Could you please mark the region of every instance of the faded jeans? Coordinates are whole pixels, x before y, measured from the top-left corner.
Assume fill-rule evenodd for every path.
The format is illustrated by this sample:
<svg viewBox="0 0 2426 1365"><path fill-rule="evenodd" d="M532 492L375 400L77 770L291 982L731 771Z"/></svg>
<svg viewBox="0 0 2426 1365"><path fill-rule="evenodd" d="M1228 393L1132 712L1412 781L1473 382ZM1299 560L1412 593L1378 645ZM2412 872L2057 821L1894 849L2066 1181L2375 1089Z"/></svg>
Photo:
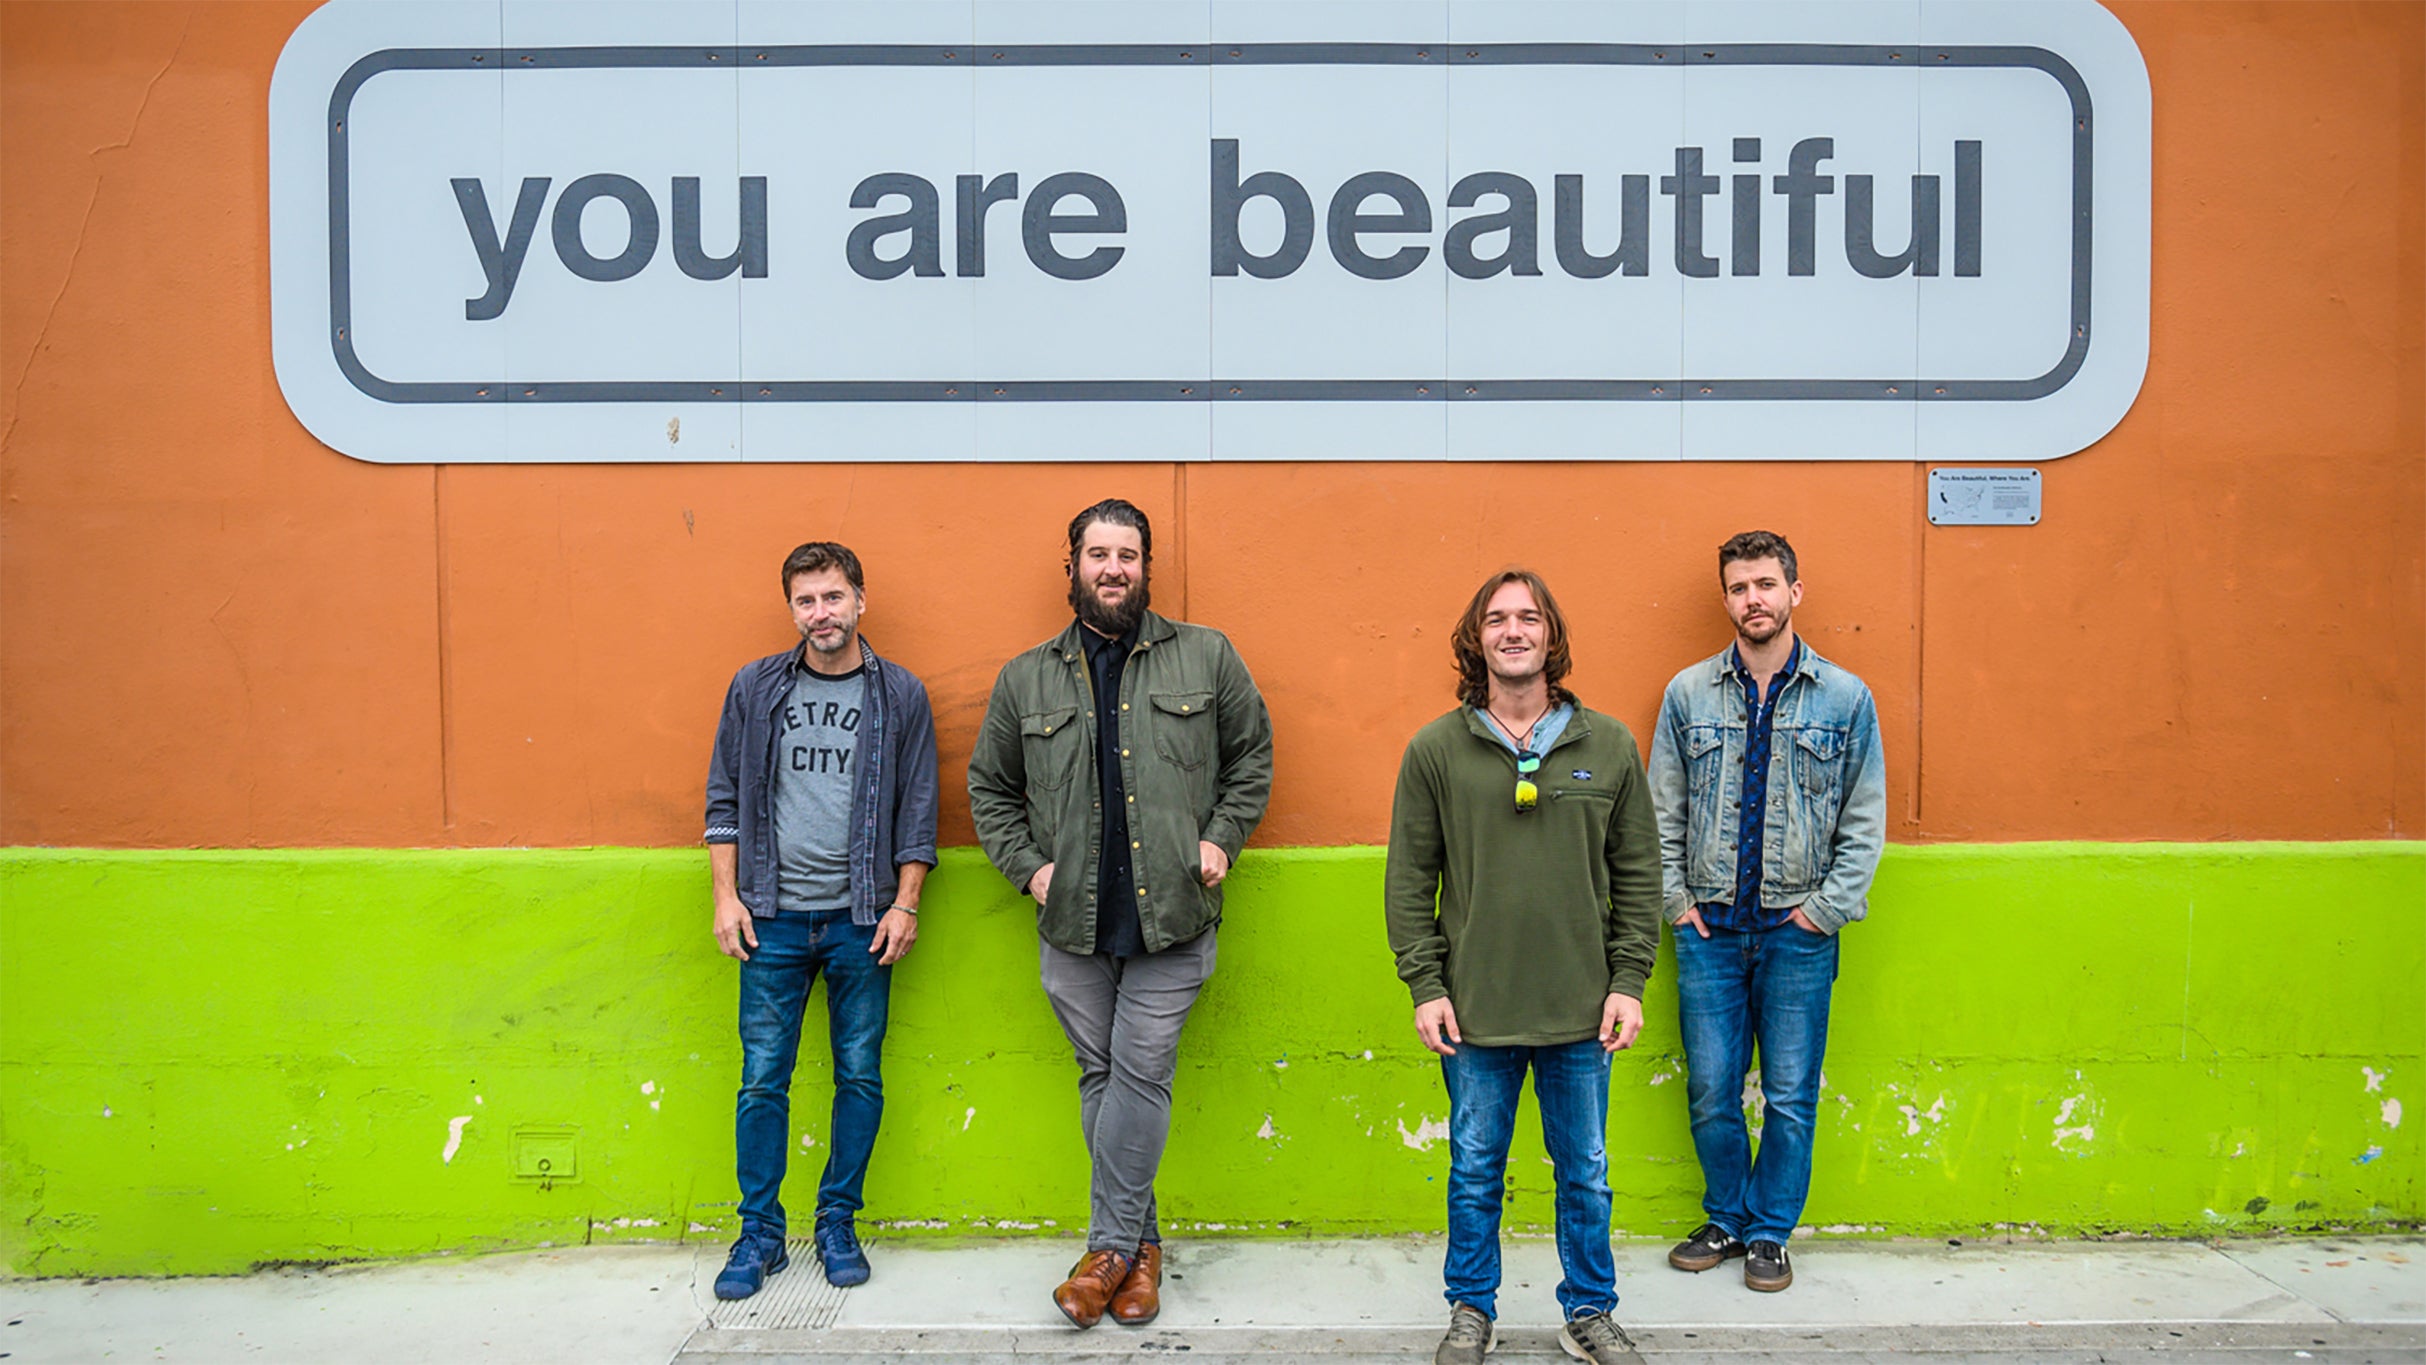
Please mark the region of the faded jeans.
<svg viewBox="0 0 2426 1365"><path fill-rule="evenodd" d="M1788 925L1753 934L1714 928L1706 941L1685 925L1674 930L1691 1131L1705 1180L1704 1209L1709 1222L1744 1241L1767 1240L1784 1245L1801 1216L1810 1183L1819 1089L1833 983L1838 970L1838 939ZM1765 1112L1757 1160L1753 1155L1743 1108L1743 1084L1757 1044Z"/></svg>
<svg viewBox="0 0 2426 1365"><path fill-rule="evenodd" d="M1504 1182L1519 1095L1529 1068L1556 1179L1556 1241L1564 1276L1555 1293L1567 1318L1584 1311L1613 1312L1618 1300L1610 1239L1611 1205L1605 1141L1610 1061L1597 1038L1559 1045L1493 1047L1464 1042L1440 1062L1450 1101L1451 1174L1448 1189L1448 1243L1444 1273L1447 1300L1471 1305L1494 1319L1501 1272L1499 1238Z"/></svg>
<svg viewBox="0 0 2426 1365"><path fill-rule="evenodd" d="M743 1232L782 1237L787 1221L779 1196L789 1152L789 1094L810 990L821 972L826 980L834 1091L828 1135L829 1154L817 1196L816 1224L849 1219L862 1207L862 1187L882 1115L881 1050L888 1017L890 972L870 950L875 927L854 925L848 909L753 918L757 945L740 965L739 1028L743 1051L743 1076L736 1107L736 1161Z"/></svg>

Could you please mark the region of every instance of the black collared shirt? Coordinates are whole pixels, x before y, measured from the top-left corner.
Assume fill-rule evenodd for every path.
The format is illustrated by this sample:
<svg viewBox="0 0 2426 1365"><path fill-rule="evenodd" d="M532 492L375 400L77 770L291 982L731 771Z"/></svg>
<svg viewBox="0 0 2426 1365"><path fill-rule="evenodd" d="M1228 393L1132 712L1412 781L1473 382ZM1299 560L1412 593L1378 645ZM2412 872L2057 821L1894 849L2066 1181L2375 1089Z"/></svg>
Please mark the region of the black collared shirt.
<svg viewBox="0 0 2426 1365"><path fill-rule="evenodd" d="M1096 951L1119 957L1141 956L1146 952L1136 901L1121 751L1120 698L1124 669L1138 641L1135 627L1114 640L1082 626L1093 689L1096 740L1095 766L1103 815L1097 882Z"/></svg>

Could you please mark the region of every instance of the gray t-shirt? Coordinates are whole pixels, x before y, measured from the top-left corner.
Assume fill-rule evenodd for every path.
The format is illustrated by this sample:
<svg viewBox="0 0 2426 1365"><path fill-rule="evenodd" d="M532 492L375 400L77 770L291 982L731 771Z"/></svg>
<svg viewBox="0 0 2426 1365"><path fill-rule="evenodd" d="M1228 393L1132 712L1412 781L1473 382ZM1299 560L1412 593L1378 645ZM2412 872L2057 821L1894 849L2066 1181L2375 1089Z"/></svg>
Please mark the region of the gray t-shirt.
<svg viewBox="0 0 2426 1365"><path fill-rule="evenodd" d="M856 735L861 720L866 681L863 668L835 678L800 669L788 700L776 721L773 813L777 860L777 910L782 911L848 910L851 901L850 846L852 791L857 777Z"/></svg>

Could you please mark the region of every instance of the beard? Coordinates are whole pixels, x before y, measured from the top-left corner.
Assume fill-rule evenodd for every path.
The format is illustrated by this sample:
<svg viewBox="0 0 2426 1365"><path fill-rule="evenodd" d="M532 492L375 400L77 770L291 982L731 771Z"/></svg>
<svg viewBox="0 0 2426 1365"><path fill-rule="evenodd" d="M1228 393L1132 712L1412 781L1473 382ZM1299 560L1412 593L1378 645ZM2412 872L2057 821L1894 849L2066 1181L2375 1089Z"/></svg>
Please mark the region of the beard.
<svg viewBox="0 0 2426 1365"><path fill-rule="evenodd" d="M1791 608L1775 616L1739 623L1736 628L1740 637L1753 644L1765 644L1779 636L1790 624Z"/></svg>
<svg viewBox="0 0 2426 1365"><path fill-rule="evenodd" d="M853 632L850 628L843 631L839 640L832 650L821 647L815 638L813 628L805 627L797 627L800 637L809 650L822 657L833 658L842 656L854 642Z"/></svg>
<svg viewBox="0 0 2426 1365"><path fill-rule="evenodd" d="M1110 638L1120 638L1136 627L1150 605L1149 575L1141 571L1131 582L1118 606L1106 606L1090 591L1083 587L1075 573L1071 575L1068 595L1070 604L1081 623Z"/></svg>

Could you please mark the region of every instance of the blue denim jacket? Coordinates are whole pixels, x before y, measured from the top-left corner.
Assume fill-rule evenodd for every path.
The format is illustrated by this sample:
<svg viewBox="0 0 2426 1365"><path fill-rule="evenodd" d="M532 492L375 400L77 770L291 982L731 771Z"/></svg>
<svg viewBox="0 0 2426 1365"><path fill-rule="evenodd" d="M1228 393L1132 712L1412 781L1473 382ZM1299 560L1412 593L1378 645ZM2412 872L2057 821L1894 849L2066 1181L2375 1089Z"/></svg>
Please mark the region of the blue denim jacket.
<svg viewBox="0 0 2426 1365"><path fill-rule="evenodd" d="M929 699L918 677L879 658L863 637L859 643L868 685L854 754L853 833L850 848L853 923L873 926L898 892L898 866L912 861L935 866L938 799L937 753ZM777 858L772 824L776 718L789 696L802 650L797 647L747 664L732 679L718 725L706 787L705 843L737 844L737 893L754 917L776 914Z"/></svg>
<svg viewBox="0 0 2426 1365"><path fill-rule="evenodd" d="M1831 934L1866 915L1866 897L1884 845L1885 781L1883 757L1873 698L1859 678L1821 658L1804 639L1800 663L1780 686L1773 722L1760 896L1763 906L1800 906L1815 926ZM1668 683L1655 729L1648 773L1662 849L1664 913L1672 923L1695 905L1729 899L1735 892L1738 811L1748 724L1733 645L1679 673Z"/></svg>

